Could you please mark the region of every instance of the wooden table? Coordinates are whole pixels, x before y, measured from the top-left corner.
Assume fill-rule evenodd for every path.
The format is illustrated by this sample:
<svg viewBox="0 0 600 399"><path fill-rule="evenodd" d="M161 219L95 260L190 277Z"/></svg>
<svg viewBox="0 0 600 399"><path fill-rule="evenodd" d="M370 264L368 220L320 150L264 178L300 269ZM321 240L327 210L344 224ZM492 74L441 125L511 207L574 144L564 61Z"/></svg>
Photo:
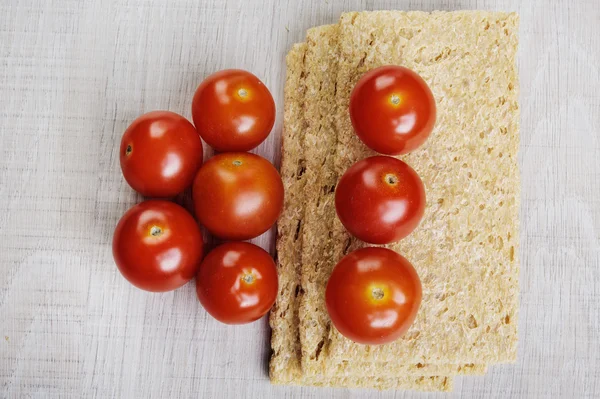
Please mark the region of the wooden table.
<svg viewBox="0 0 600 399"><path fill-rule="evenodd" d="M121 277L113 263L110 244L114 226L125 210L141 199L123 181L118 162L118 143L125 128L135 117L149 110L168 109L190 117L190 102L197 84L209 73L227 67L246 68L261 77L274 94L279 111L274 133L257 150L278 164L279 156L285 55L292 43L302 41L308 27L336 22L342 11L381 9L478 9L517 10L520 14L521 147L519 159L522 173L521 254L522 258L519 361L514 365L493 366L485 377L457 377L454 397L497 398L520 397L600 397L600 4L597 0L473 1L345 1L209 0L152 1L4 0L0 8L0 397L237 398L384 398L420 396L414 393L337 390L270 386L266 369L269 347L267 321L239 327L226 327L209 318L197 301L192 283L172 293L152 295L133 288ZM272 235L268 234L255 241L273 251Z"/></svg>

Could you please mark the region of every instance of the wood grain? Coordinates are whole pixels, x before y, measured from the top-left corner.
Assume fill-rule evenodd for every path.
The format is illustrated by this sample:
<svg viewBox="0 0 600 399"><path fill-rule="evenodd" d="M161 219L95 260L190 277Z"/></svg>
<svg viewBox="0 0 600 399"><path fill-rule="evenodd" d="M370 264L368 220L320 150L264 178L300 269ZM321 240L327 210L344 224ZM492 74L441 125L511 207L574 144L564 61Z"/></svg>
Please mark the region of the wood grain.
<svg viewBox="0 0 600 399"><path fill-rule="evenodd" d="M280 111L274 132L256 151L278 163L285 62L284 57L292 43L304 40L306 28L336 22L342 11L382 9L484 9L518 11L521 17L519 64L521 91L521 134L520 163L522 175L520 344L517 364L491 367L486 377L457 377L453 397L493 398L522 397L600 397L600 93L600 4L595 0L535 0L527 2L495 0L334 1L184 0L175 1L123 0L84 2L76 0L7 0L0 5L0 359L0 397L133 397L388 398L413 397L413 393L354 391L270 386L267 375L268 337L266 320L248 326L226 327L209 318L196 301L192 284L172 293L151 295L132 288L119 274L113 264L110 245L113 228L126 209L141 199L121 178L117 154L121 133L138 114L155 109L169 109L190 118L190 102L196 86L207 74L229 66L247 69L259 75L272 91ZM273 251L271 232L254 241Z"/></svg>

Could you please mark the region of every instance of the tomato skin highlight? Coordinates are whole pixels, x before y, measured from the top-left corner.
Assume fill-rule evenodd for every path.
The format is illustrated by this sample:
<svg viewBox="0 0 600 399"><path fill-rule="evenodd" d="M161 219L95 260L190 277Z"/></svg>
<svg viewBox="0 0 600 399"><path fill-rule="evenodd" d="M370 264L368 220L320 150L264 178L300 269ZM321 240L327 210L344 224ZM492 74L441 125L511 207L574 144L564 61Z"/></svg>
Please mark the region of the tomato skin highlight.
<svg viewBox="0 0 600 399"><path fill-rule="evenodd" d="M275 262L269 254L258 246L245 242L230 242L218 246L208 254L202 263L198 272L196 282L196 290L198 298L206 311L216 319L223 323L230 324L243 324L252 322L264 316L271 308L275 302L278 290L278 278Z"/></svg>
<svg viewBox="0 0 600 399"><path fill-rule="evenodd" d="M434 97L428 85L418 74L408 68L390 65L376 68L363 75L356 85L351 94L349 110L352 124L356 133L363 143L373 150L382 154L393 155L399 155L408 153L420 147L427 139L431 133L435 124L436 116L436 106Z"/></svg>
<svg viewBox="0 0 600 399"><path fill-rule="evenodd" d="M282 211L284 194L283 184L280 175L270 162L260 156L249 153L221 153L208 160L198 172L193 185L193 196L196 214L199 221L204 226L214 235L225 240L246 240L259 236L273 226Z"/></svg>
<svg viewBox="0 0 600 399"><path fill-rule="evenodd" d="M362 160L356 163L347 170L338 182L335 193L335 202L337 215L350 234L365 242L375 244L385 244L398 241L410 234L419 224L425 211L426 199L425 191L422 181L415 171L403 161L387 156L374 156Z"/></svg>
<svg viewBox="0 0 600 399"><path fill-rule="evenodd" d="M184 285L193 278L200 264L202 258L204 245L200 229L193 217L182 207L169 201L157 200L149 200L134 206L125 213L118 223L114 232L112 249L115 262L122 275L133 285L143 290L154 292L160 292L171 291Z"/></svg>
<svg viewBox="0 0 600 399"><path fill-rule="evenodd" d="M201 139L193 125L186 119L180 115L169 111L153 111L138 117L127 129L122 138L120 148L120 163L124 178L134 190L147 197L167 198L176 196L190 186L196 173L203 161L203 149Z"/></svg>
<svg viewBox="0 0 600 399"><path fill-rule="evenodd" d="M264 141L269 134L275 122L275 103L267 87L254 75L247 71L231 69L217 72L207 77L198 87L195 93L192 104L192 113L194 124L203 139L218 152L233 151L248 151L254 148Z"/></svg>
<svg viewBox="0 0 600 399"><path fill-rule="evenodd" d="M391 250L379 247L367 247L352 252L344 257L335 267L329 279L326 289L326 307L333 324L341 334L357 343L375 345L389 343L401 337L409 328L415 320L422 298L422 287L417 273L408 260Z"/></svg>

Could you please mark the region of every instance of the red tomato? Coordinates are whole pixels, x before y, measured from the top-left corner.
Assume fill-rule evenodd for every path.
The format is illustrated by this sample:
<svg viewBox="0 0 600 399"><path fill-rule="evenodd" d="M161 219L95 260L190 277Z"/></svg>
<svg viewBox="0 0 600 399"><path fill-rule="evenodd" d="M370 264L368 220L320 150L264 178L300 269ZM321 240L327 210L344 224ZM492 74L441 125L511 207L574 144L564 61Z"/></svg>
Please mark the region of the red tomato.
<svg viewBox="0 0 600 399"><path fill-rule="evenodd" d="M360 139L370 148L380 153L391 155L405 154L412 151L422 145L426 140L434 127L436 116L436 107L434 98L429 87L421 77L410 69L398 66L384 66L372 70L365 74L356 85L351 94L350 105L350 115L353 126Z"/></svg>
<svg viewBox="0 0 600 399"><path fill-rule="evenodd" d="M326 306L333 324L342 335L358 343L375 345L392 342L405 333L414 321L421 302L422 294L421 282L414 268L404 257L389 249L369 247L357 250L344 257L335 267L329 279L326 289Z"/></svg>
<svg viewBox="0 0 600 399"><path fill-rule="evenodd" d="M180 193L190 186L198 169L202 165L203 155L202 142L193 125L183 117L175 113L167 111L155 111L143 115L136 119L128 128L123 135L120 147L120 161L123 174L126 180L132 188L141 194L148 197L171 197Z"/></svg>
<svg viewBox="0 0 600 399"><path fill-rule="evenodd" d="M342 223L351 234L363 241L376 244L384 244L397 241L407 236L417 227L424 213L426 199L423 184L416 172L403 161L387 156L372 156L356 163L344 173L337 186L335 194L336 211Z"/></svg>
<svg viewBox="0 0 600 399"><path fill-rule="evenodd" d="M258 246L245 242L230 242L217 247L206 256L199 269L196 281L197 296L206 311L216 319L227 324L242 324L254 321L265 315L274 304L278 290L278 277L275 263L269 254Z"/></svg>
<svg viewBox="0 0 600 399"><path fill-rule="evenodd" d="M192 106L192 112L194 124L205 141L217 151L247 151L259 145L269 135L275 120L275 103L268 89L257 77L250 73L242 70L224 70L209 76L199 85L194 96Z"/></svg>
<svg viewBox="0 0 600 399"><path fill-rule="evenodd" d="M199 226L191 215L183 207L168 201L152 200L143 202L129 209L121 219L115 230L113 240L113 255L115 262L123 276L131 283L140 289L156 292L170 291L182 286L193 278L201 262L203 250L203 242Z"/></svg>
<svg viewBox="0 0 600 399"><path fill-rule="evenodd" d="M228 240L243 240L255 237L265 232L275 223L281 212L283 204L283 186L282 181L276 169L265 158L249 153L224 153L215 156L205 163L196 176L193 186L193 196L197 218L211 233L220 238Z"/></svg>

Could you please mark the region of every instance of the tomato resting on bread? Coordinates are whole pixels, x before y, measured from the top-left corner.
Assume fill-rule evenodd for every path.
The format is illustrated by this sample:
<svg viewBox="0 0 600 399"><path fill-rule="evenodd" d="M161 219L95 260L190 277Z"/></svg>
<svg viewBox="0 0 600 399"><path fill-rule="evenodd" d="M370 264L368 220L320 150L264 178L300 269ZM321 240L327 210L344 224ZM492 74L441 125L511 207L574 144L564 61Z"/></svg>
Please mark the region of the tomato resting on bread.
<svg viewBox="0 0 600 399"><path fill-rule="evenodd" d="M418 74L407 68L399 66L383 66L367 72L357 83L351 94L349 110L352 124L359 138L370 148L379 153L390 155L396 155L405 154L414 150L423 144L432 132L436 118L436 106L434 97L428 85Z"/></svg>
<svg viewBox="0 0 600 399"><path fill-rule="evenodd" d="M367 247L352 252L341 259L334 269L328 281L326 289L326 307L333 324L340 333L355 342L363 344L382 344L392 342L405 333L414 321L421 302L422 294L421 282L413 266L404 257L389 249L377 247Z"/></svg>
<svg viewBox="0 0 600 399"><path fill-rule="evenodd" d="M398 241L412 232L419 224L424 213L426 200L424 187L420 178L414 170L403 161L387 156L374 156L362 160L356 163L347 170L338 182L335 193L335 203L337 214L342 223L351 234L363 241L375 244L385 244Z"/></svg>

